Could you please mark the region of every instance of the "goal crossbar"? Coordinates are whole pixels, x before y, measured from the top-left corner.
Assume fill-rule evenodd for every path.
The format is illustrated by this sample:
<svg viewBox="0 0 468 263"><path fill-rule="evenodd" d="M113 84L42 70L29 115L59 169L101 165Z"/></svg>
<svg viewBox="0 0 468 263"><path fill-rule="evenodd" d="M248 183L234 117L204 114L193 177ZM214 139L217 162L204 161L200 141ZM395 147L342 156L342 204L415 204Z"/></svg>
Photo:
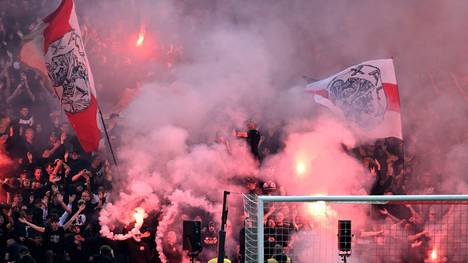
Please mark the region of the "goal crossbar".
<svg viewBox="0 0 468 263"><path fill-rule="evenodd" d="M319 202L321 201L339 203L360 203L360 202L372 204L384 204L392 202L416 201L425 202L452 201L468 201L468 195L379 195L381 196L373 195L351 195L347 196L258 196L257 201L257 247L259 248L258 253L258 262L264 262L264 255L263 251L264 241L264 230L263 226L264 218L264 204L267 202Z"/></svg>

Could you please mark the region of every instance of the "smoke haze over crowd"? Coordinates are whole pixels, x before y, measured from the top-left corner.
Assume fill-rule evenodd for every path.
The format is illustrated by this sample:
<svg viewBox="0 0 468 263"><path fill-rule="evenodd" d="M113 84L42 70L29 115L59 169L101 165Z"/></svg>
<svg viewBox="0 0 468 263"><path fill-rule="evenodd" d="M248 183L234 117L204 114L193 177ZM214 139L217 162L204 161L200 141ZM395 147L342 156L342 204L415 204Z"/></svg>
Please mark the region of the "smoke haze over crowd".
<svg viewBox="0 0 468 263"><path fill-rule="evenodd" d="M148 1L102 2L97 6L78 1L79 14L103 35L112 34L114 26L132 36L144 23L150 39L153 36L159 45L175 45L181 47L182 59L170 71L144 84L140 94L125 113L131 127L149 129L171 124L189 129L189 141L205 141L218 130L224 130L233 124L239 127L246 118L256 119L264 129L268 125L277 127L298 118L313 119L318 115L309 97L290 88L304 84L303 75L319 80L350 65L370 59L394 57L401 98L404 135L410 145L429 158L436 153L423 148L436 142L441 152L446 153L466 140L466 122L461 118L467 114L467 66L461 56L467 48L457 29L466 22L463 13L465 3L458 1L410 1L360 1L356 3L344 3L336 1L248 2L214 1L184 2L160 1L156 3ZM157 62L135 65L138 72L154 72L158 66ZM114 92L110 85L101 88L101 101L107 103L105 94ZM126 74L118 74L117 82L125 82ZM140 113L151 114L152 118L139 118ZM123 43L129 36L119 35ZM100 78L100 69L95 69L95 75ZM432 170L429 162L424 162L427 169ZM123 14L126 19L114 19ZM130 55L131 49L121 55Z"/></svg>
<svg viewBox="0 0 468 263"><path fill-rule="evenodd" d="M408 147L414 148L421 159L420 169L434 174L446 173L464 151L459 150L466 141L466 123L463 117L467 115L467 67L460 55L467 49L456 29L465 22L462 12L464 3L453 1L406 2L360 1L356 3L345 3L334 1L250 2L240 3L229 1L202 1L198 3L162 1L155 4L146 0L116 4L101 2L99 8L78 2L79 14L89 19L91 25L102 30L102 34L111 29L110 24L117 24L130 34L137 31L140 23L144 23L149 36L166 45L170 43L181 47L182 59L170 70L143 84L138 94L123 113L131 134L136 131L144 136L168 126L175 126L185 131L187 144L208 143L214 140L218 131L228 136L233 128L241 128L245 120L250 118L258 121L261 129L278 129L297 120L306 119L313 122L320 112L309 97L294 88L305 84L301 76L320 79L347 66L369 59L394 57L402 105L403 131ZM142 72L156 70L158 61L143 64L137 70ZM438 164L451 152L446 168ZM112 86L102 87L102 94L113 92ZM120 14L128 17L127 22L113 19ZM123 82L127 76L120 73L116 81ZM100 71L96 68L95 74L99 80ZM173 137L162 135L165 141ZM106 16L96 14L105 11ZM160 155L154 159L166 158ZM160 142L158 148L165 147ZM106 100L103 94L100 100Z"/></svg>
<svg viewBox="0 0 468 263"><path fill-rule="evenodd" d="M286 148L284 156L294 143L308 142L319 152L323 149L307 140L307 131L326 136L332 130L339 134L347 134L345 127L326 129L322 122L332 122L319 117L323 111L300 89L305 83L302 76L321 79L347 66L369 59L392 57L395 61L401 99L403 130L407 147L420 158L416 172L439 179L442 174L450 187L456 182L465 184L467 179L462 173L467 167L462 160L466 153L467 125L464 117L468 114L467 66L460 54L464 54L466 50L463 39L455 29L466 23L463 11L466 4L459 1L391 1L361 1L357 3L332 1L252 1L244 2L222 1L180 2L160 1L156 4L145 1L133 1L115 6L108 2L102 2L99 8L78 2L82 16L87 16L90 24L109 34L110 25L117 24L126 32L136 32L141 23L145 25L148 36L165 45L172 44L180 47L181 59L169 70L163 69L156 60L136 66L138 72L152 72L154 76L145 82L122 115L127 123L125 145L119 155L127 172L123 173L130 181L133 175L143 177L160 173L156 178L165 182L154 186L156 191L171 192L174 187L197 187L198 180L213 182L213 188L203 188L210 198L219 199L224 180L236 174L255 174L255 169L249 161L238 157L219 160L224 150L212 145L218 133L228 138L232 129L241 128L246 118L258 121L261 130L278 130L298 122L309 122L308 128L295 135L286 130ZM325 170L335 179L360 167L342 153L346 168L337 171ZM275 175L278 181L292 171L282 167ZM350 181L349 188L341 189L336 193L349 194L356 190ZM104 86L99 94L113 93L112 86ZM341 141L337 139L323 148L336 147ZM129 18L124 21L114 21L119 14ZM125 81L126 75L120 73L116 81ZM453 193L453 187L439 189L447 193ZM287 186L288 193L296 192L294 186ZM95 74L99 80L100 69L96 69ZM241 171L231 170L230 164ZM106 15L96 15L104 10ZM106 96L101 94L101 100L106 100ZM352 138L353 143L360 138Z"/></svg>
<svg viewBox="0 0 468 263"><path fill-rule="evenodd" d="M177 1L164 0L102 1L95 2L75 0L80 23L86 24L83 35L97 86L98 99L107 115L119 110L122 137L117 154L120 166L112 204L102 209L100 223L108 226L118 221L125 224L131 220L126 212L142 206L146 211L163 209L167 214L158 230L159 240L171 223L171 211L182 206L204 209L218 220L223 189L241 193L240 178L255 177L276 181L285 193L293 195L332 194L365 194L371 185L371 177L367 178L361 164L342 150L342 143L351 148L367 141L354 135L340 119L334 117L302 90L308 81L323 79L351 65L372 59L393 58L400 92L403 134L408 158L417 158L408 193L418 193L421 184L433 185L443 180L436 193L457 194L467 192L468 121L468 65L462 54L467 54L466 37L462 30L468 22L465 12L468 8L468 2L452 0L448 1L374 1L370 0L350 1L329 0L303 1L235 1L231 0ZM245 129L245 120L257 121L260 132L285 144L279 153L268 155L260 168L250 155L244 142L235 138L232 131ZM141 48L135 45L136 37L143 27L146 35ZM296 177L296 163L303 161L307 172ZM105 45L86 42L87 37L98 36ZM239 202L231 215L241 215ZM184 201L184 195L194 202ZM92 55L103 53L105 58Z"/></svg>
<svg viewBox="0 0 468 263"><path fill-rule="evenodd" d="M435 1L360 1L356 3L333 1L244 1L202 1L198 3L161 1L155 5L144 1L135 1L130 9L139 17L134 24L118 22L127 32L135 31L140 23L144 23L149 36L167 45L171 44L180 47L180 59L168 70L161 66L161 61L146 62L137 67L137 72L151 72L152 77L145 81L122 115L127 124L123 150L118 153L126 171L123 175L126 181L144 180L154 187L153 191L165 195L177 188L188 189L211 200L219 200L222 189L229 189L227 180L232 177L257 175L270 177L282 185L288 194L357 194L370 187L365 178L358 177L363 170L352 158L339 151L339 144L343 142L351 146L360 141L349 133L344 126L323 114L324 110L314 104L308 94L303 94L304 76L314 79L321 79L350 65L371 59L390 57L394 59L401 99L403 130L407 149L417 156L416 175L429 177L436 183L443 176L444 182L438 193L461 193L466 190L467 177L463 173L467 167L464 161L467 153L468 77L467 65L459 54L467 53L465 42L455 29L466 23L463 13L466 3L454 1L441 2ZM255 119L264 132L282 131L286 146L283 152L266 160L261 171L257 171L252 161L244 158L237 142L230 139L232 130L242 128L246 119ZM292 178L298 148L303 148L311 168L305 178ZM97 9L84 5L81 15L89 15L90 24L102 26L115 23L113 15L92 17ZM213 144L217 137L222 136L232 144L234 150L229 158L223 146ZM111 15L115 7L103 2L101 9ZM99 92L104 95L112 91L112 87L106 86ZM335 181L343 181L339 189L330 189ZM318 175L328 175L329 181L318 181ZM125 74L120 74L116 82L126 78ZM419 186L419 178L412 183ZM95 72L99 79L100 69Z"/></svg>

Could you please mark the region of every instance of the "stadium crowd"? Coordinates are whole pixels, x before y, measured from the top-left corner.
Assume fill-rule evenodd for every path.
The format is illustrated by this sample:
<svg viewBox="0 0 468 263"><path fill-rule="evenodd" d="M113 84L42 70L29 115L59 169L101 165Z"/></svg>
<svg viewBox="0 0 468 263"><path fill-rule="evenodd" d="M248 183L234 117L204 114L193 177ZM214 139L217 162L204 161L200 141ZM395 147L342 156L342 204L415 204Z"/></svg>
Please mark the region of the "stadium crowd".
<svg viewBox="0 0 468 263"><path fill-rule="evenodd" d="M64 115L58 108L57 100L50 95L41 76L35 71L20 63L19 54L22 39L39 21L49 11L50 1L1 1L0 6L0 175L1 180L0 211L0 262L149 262L154 254L154 242L148 241L148 237L138 241L134 239L115 243L100 236L98 220L99 212L108 199L112 188L112 170L105 154L84 152ZM112 126L114 114L107 123Z"/></svg>
<svg viewBox="0 0 468 263"><path fill-rule="evenodd" d="M111 193L113 180L110 162L104 154L90 154L84 152L63 115L54 106L58 104L48 93L42 78L37 72L27 68L19 62L18 53L22 37L37 23L38 10L43 10L48 1L1 1L0 9L0 155L13 161L13 165L0 163L1 186L5 196L0 207L0 262L154 262L155 244L153 234L138 240L114 241L104 239L99 234L98 214ZM390 194L406 194L408 182L415 179L412 174L413 158L403 154L403 142L394 138L387 138L370 145L364 145L350 149L343 145L343 151L361 161L376 181L367 194L375 195ZM427 227L434 219L434 210L410 206L399 205L395 206L379 206L374 208L373 216L378 220L385 221L382 229L363 230L356 235L360 239L374 239L377 243L391 233L383 228L391 228L397 225L407 233L405 237L411 252L410 262L423 262L433 234ZM265 213L265 254L274 256L277 262L289 262L286 255L292 244L291 236L296 232L314 228L313 223L297 209L287 210L273 206ZM266 154L278 152L281 147L278 134L261 134L254 123L248 123L248 131L235 133L239 137L246 138L254 157L261 161ZM249 177L245 182L245 194L283 194L282 188L274 182ZM164 249L169 262L180 262L182 252L175 242L174 233L168 233L167 243ZM205 245L215 250L217 243L215 224L211 220L205 224L204 236ZM420 189L412 188L412 193L433 193L432 183L419 183ZM244 261L243 228L239 237L240 243L237 258L240 263ZM89 51L99 58L97 64L105 63L106 59L97 55L103 47L98 43ZM153 229L157 223L153 222L146 229ZM93 42L93 32L86 33ZM451 262L459 262L450 257Z"/></svg>
<svg viewBox="0 0 468 263"><path fill-rule="evenodd" d="M353 239L354 253L364 262L464 262L467 256L457 241L459 231L465 231L460 222L466 210L462 207L418 203L414 204L406 203L400 204L372 205L366 209L367 218L365 227L353 229ZM418 175L412 171L417 159L403 152L403 141L396 138L387 138L379 140L372 144L365 144L352 148L342 145L343 151L361 162L366 171L362 178L364 182L369 175L373 184L364 194L377 195L436 194L437 190L427 174ZM274 203L265 209L264 219L265 243L265 258L273 262L294 262L299 251L295 251L295 242L302 237L298 234L302 231L309 231L309 235L322 227L321 216L326 216L328 207L323 207L322 215L317 218L299 206L289 206L282 203ZM273 182L265 182L261 180L255 179L247 182L248 194L267 195L284 195L284 190Z"/></svg>

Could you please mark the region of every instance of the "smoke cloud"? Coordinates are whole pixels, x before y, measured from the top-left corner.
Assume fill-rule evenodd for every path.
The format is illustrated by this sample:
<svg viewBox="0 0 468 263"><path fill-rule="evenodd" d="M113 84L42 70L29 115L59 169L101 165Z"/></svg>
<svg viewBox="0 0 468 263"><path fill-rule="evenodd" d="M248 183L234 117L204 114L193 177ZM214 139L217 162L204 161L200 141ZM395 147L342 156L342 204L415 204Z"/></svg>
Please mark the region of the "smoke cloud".
<svg viewBox="0 0 468 263"><path fill-rule="evenodd" d="M341 142L351 147L362 141L347 130L346 125L327 114L326 110L314 104L309 94L302 94L303 76L319 80L352 65L366 60L394 57L401 100L406 152L418 160L413 168L415 179L407 192L420 188L421 176L433 186L442 175L445 181L437 192L442 193L466 193L466 163L468 135L468 84L467 65L460 55L466 53L465 37L456 30L467 22L464 12L468 7L468 2L427 0L423 4L401 0L345 2L341 1L202 1L192 2L163 0L156 3L152 1L102 1L97 5L77 0L78 14L87 23L89 36L99 36L104 43L121 43L115 46L97 49L97 45L88 44L90 56L98 86L99 99L105 110L112 111L119 102L121 94L128 96L120 120L123 130L118 156L121 163L121 172L117 179L121 193L113 198L113 204L106 207L101 214L101 224L106 225L116 222L127 223L135 207L142 207L147 211L164 208L168 217L181 201L172 194L178 194L200 199L218 208L223 190L243 191L237 179L248 176L254 176L275 181L289 194L361 194L367 190L371 181L358 163L341 150ZM260 169L251 157L244 142L233 138L232 130L243 129L246 119L256 120L263 135L278 132L285 148L277 154L268 156ZM154 53L140 53L132 43L143 24L147 33L146 40L154 46ZM296 176L298 162L303 162L306 171ZM163 237L165 227L158 229L158 241ZM214 214L218 209L211 209L207 212ZM165 200L169 204L161 204L159 200Z"/></svg>

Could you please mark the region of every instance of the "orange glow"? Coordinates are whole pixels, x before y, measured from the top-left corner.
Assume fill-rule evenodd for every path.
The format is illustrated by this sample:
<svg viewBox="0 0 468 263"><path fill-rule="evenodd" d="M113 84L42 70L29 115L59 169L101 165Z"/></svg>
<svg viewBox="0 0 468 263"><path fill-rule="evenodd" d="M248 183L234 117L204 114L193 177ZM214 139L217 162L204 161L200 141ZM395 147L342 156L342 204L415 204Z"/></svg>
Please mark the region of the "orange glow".
<svg viewBox="0 0 468 263"><path fill-rule="evenodd" d="M143 222L145 217L147 216L144 209L142 207L138 207L136 208L135 208L133 216L136 222L135 221L135 226L141 227L141 225Z"/></svg>
<svg viewBox="0 0 468 263"><path fill-rule="evenodd" d="M319 219L327 216L327 207L326 202L322 201L317 201L319 202L313 202L308 204L307 207L308 213L315 218Z"/></svg>
<svg viewBox="0 0 468 263"><path fill-rule="evenodd" d="M299 151L295 153L293 158L292 161L294 166L293 168L296 176L300 178L303 178L307 176L311 175L312 165L313 161L316 159L316 155L312 153L305 151L299 150Z"/></svg>
<svg viewBox="0 0 468 263"><path fill-rule="evenodd" d="M143 31L139 33L138 38L136 42L137 47L138 46L141 46L143 44L145 37L144 33Z"/></svg>
<svg viewBox="0 0 468 263"><path fill-rule="evenodd" d="M296 174L299 176L301 176L305 174L307 169L306 164L302 161L297 161L296 166Z"/></svg>
<svg viewBox="0 0 468 263"><path fill-rule="evenodd" d="M103 227L108 230L105 231L110 232L105 236L108 238L114 240L125 240L133 237L135 240L139 241L141 237L142 233L141 234L140 230L143 224L145 218L148 216L145 211L143 207L139 207L135 208L132 215L135 220L134 227L125 234L115 234L110 231L109 227L105 225Z"/></svg>
<svg viewBox="0 0 468 263"><path fill-rule="evenodd" d="M336 211L324 201L314 201L316 202L311 202L306 204L305 207L305 211L310 217L312 219L318 224L325 225L329 223L331 219L337 217L337 211ZM320 193L318 194L311 194L317 196L323 196L328 194L326 193Z"/></svg>
<svg viewBox="0 0 468 263"><path fill-rule="evenodd" d="M434 248L431 253L431 258L433 261L437 260L438 255L437 254L437 250Z"/></svg>

